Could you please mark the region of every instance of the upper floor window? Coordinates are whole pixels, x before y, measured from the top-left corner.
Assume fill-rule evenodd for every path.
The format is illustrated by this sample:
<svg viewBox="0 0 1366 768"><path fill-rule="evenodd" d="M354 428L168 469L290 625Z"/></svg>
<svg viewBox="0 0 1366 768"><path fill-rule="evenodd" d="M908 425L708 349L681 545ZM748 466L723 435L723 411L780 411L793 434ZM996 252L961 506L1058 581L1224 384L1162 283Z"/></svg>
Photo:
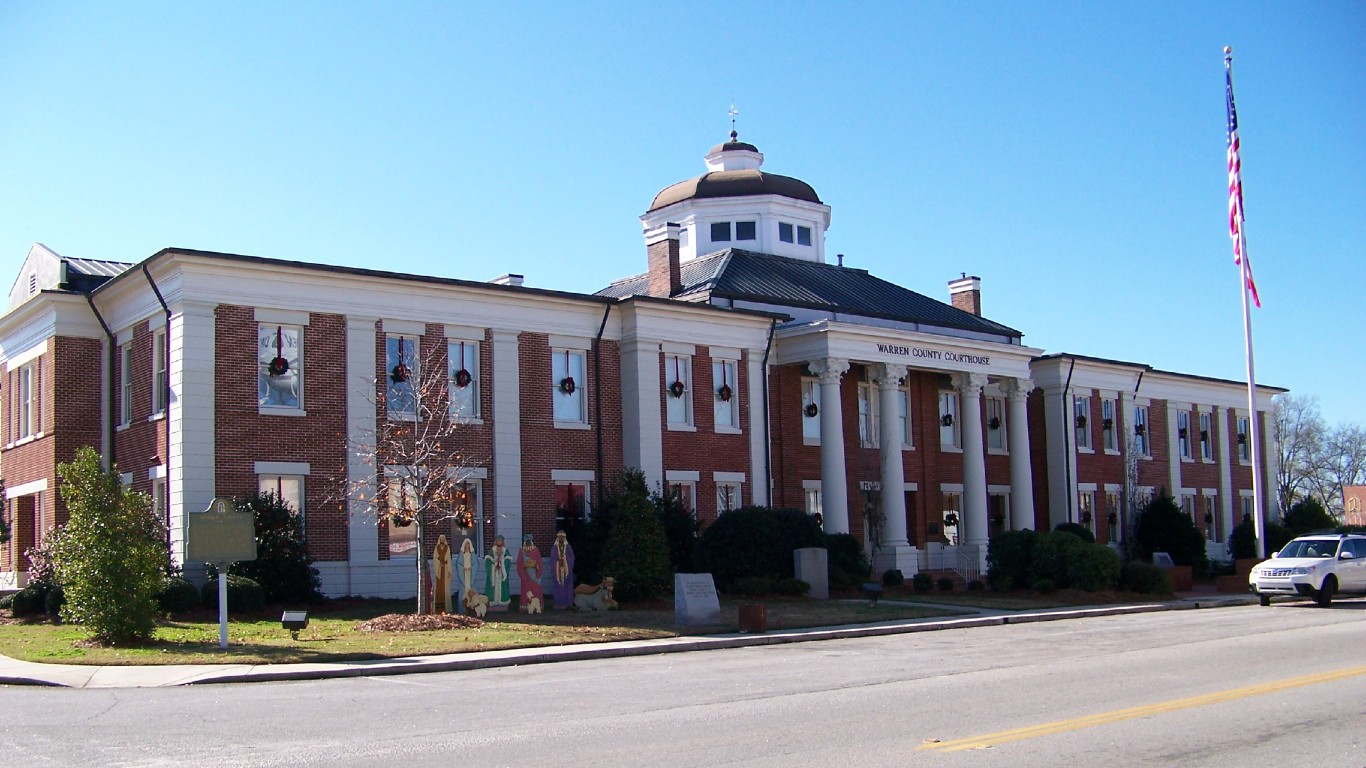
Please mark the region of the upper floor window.
<svg viewBox="0 0 1366 768"><path fill-rule="evenodd" d="M119 347L120 383L120 417L119 424L125 426L131 423L133 414L132 344L124 344Z"/></svg>
<svg viewBox="0 0 1366 768"><path fill-rule="evenodd" d="M1148 406L1136 406L1134 412L1134 448L1139 455L1145 457L1150 457L1150 439L1148 433Z"/></svg>
<svg viewBox="0 0 1366 768"><path fill-rule="evenodd" d="M167 366L166 331L163 327L154 331L152 338L153 366L152 399L153 404L152 411L154 415L162 413L167 409Z"/></svg>
<svg viewBox="0 0 1366 768"><path fill-rule="evenodd" d="M787 243L794 243L805 246L810 246L812 241L812 229L808 226L802 226L780 221L779 226L779 241Z"/></svg>
<svg viewBox="0 0 1366 768"><path fill-rule="evenodd" d="M258 405L263 408L280 408L297 409L302 407L302 396L301 387L303 379L302 327L273 324L259 324L257 337L258 361Z"/></svg>
<svg viewBox="0 0 1366 768"><path fill-rule="evenodd" d="M1088 451L1093 449L1091 438L1091 426L1089 422L1090 412L1090 397L1084 396L1073 397L1074 409L1074 423L1077 449Z"/></svg>
<svg viewBox="0 0 1366 768"><path fill-rule="evenodd" d="M961 448L959 420L959 402L957 393L949 391L940 391L939 397L940 444L942 448L957 449Z"/></svg>
<svg viewBox="0 0 1366 768"><path fill-rule="evenodd" d="M1236 438L1238 447L1238 455L1240 462L1246 463L1250 462L1250 419L1244 415L1237 418L1237 434Z"/></svg>
<svg viewBox="0 0 1366 768"><path fill-rule="evenodd" d="M480 417L480 388L479 343L475 341L450 341L448 345L448 369L449 403L450 415L455 418L476 419Z"/></svg>
<svg viewBox="0 0 1366 768"><path fill-rule="evenodd" d="M714 426L719 429L740 429L737 366L737 360L715 360L712 364L714 395Z"/></svg>
<svg viewBox="0 0 1366 768"><path fill-rule="evenodd" d="M37 360L23 365L17 370L17 386L15 387L16 429L15 439L23 439L37 434L40 430L37 405L36 380Z"/></svg>
<svg viewBox="0 0 1366 768"><path fill-rule="evenodd" d="M1117 438L1116 401L1111 398L1103 398L1102 403L1102 434L1104 450L1111 452L1117 451Z"/></svg>
<svg viewBox="0 0 1366 768"><path fill-rule="evenodd" d="M665 356L665 394L667 423L672 426L691 426L693 417L692 408L691 357L687 355L671 354Z"/></svg>
<svg viewBox="0 0 1366 768"><path fill-rule="evenodd" d="M877 395L877 391L869 382L863 382L858 384L858 421L860 442L863 447L877 447L879 443L879 422L880 410Z"/></svg>
<svg viewBox="0 0 1366 768"><path fill-rule="evenodd" d="M909 389L904 388L899 392L898 403L898 420L901 438L903 447L913 447L911 418L910 413L909 398L910 396Z"/></svg>
<svg viewBox="0 0 1366 768"><path fill-rule="evenodd" d="M993 397L985 397L987 422L987 449L998 451L1005 451L1008 444L1006 431L1007 427L1005 415L1005 402L1003 398Z"/></svg>
<svg viewBox="0 0 1366 768"><path fill-rule="evenodd" d="M1199 434L1200 443L1200 448L1202 460L1207 461L1212 460L1212 431L1211 427L1212 417L1210 413L1199 413L1200 435Z"/></svg>
<svg viewBox="0 0 1366 768"><path fill-rule="evenodd" d="M735 224L735 240L740 241L752 241L756 239L757 229L756 222L752 221L737 221Z"/></svg>
<svg viewBox="0 0 1366 768"><path fill-rule="evenodd" d="M552 350L553 417L556 422L577 423L587 423L585 402L586 378L586 355L584 351L570 350Z"/></svg>
<svg viewBox="0 0 1366 768"><path fill-rule="evenodd" d="M814 379L806 378L802 380L802 427L804 440L819 440L820 432L818 382Z"/></svg>
<svg viewBox="0 0 1366 768"><path fill-rule="evenodd" d="M711 240L714 242L726 242L732 239L730 222L713 222L711 225Z"/></svg>
<svg viewBox="0 0 1366 768"><path fill-rule="evenodd" d="M387 415L391 418L415 418L417 411L417 399L419 375L418 362L419 338L411 335L390 334L386 338L385 391Z"/></svg>
<svg viewBox="0 0 1366 768"><path fill-rule="evenodd" d="M1188 460L1192 459L1191 448L1190 420L1188 411L1180 411L1177 415L1177 431L1179 455L1182 459Z"/></svg>

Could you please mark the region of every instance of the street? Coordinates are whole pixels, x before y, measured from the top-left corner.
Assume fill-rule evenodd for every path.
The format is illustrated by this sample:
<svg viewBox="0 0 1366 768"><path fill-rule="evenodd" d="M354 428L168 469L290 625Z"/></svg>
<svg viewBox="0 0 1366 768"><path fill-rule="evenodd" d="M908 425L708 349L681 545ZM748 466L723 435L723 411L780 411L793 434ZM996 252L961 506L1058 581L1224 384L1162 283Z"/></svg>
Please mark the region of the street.
<svg viewBox="0 0 1366 768"><path fill-rule="evenodd" d="M1361 720L1366 713L1366 600L1345 600L1321 610L1305 602L1131 615L657 656L406 676L150 689L88 690L0 687L0 750L6 765L137 766L206 765L218 766L427 764L486 765L1007 766L1366 766Z"/></svg>

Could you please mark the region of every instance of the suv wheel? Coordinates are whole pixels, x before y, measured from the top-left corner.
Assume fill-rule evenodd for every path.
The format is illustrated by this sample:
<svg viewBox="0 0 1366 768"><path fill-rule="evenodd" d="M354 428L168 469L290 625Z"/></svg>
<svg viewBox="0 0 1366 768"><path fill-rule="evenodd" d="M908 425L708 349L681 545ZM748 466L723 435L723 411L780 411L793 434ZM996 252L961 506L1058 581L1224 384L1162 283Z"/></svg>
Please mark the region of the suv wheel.
<svg viewBox="0 0 1366 768"><path fill-rule="evenodd" d="M1329 607L1337 587L1337 582L1335 576L1329 575L1325 580L1322 587L1319 591L1316 598L1317 604L1321 607Z"/></svg>
<svg viewBox="0 0 1366 768"><path fill-rule="evenodd" d="M1271 596L1267 594L1258 594L1259 604L1264 607L1271 605Z"/></svg>

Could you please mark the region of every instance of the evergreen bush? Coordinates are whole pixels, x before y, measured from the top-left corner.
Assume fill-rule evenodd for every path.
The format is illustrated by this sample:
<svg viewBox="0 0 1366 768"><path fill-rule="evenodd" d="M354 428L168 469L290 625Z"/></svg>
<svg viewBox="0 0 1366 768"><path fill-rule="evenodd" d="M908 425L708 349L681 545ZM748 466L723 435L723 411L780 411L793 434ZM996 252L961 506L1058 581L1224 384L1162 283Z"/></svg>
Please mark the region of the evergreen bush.
<svg viewBox="0 0 1366 768"><path fill-rule="evenodd" d="M811 585L807 582L803 580L795 578L785 578L777 581L773 586L773 593L781 595L799 597L807 595L810 591Z"/></svg>
<svg viewBox="0 0 1366 768"><path fill-rule="evenodd" d="M15 593L9 593L4 595L0 595L0 610L10 610L12 607Z"/></svg>
<svg viewBox="0 0 1366 768"><path fill-rule="evenodd" d="M604 575L615 579L614 598L625 601L641 601L654 599L670 588L673 574L670 567L668 541L664 528L650 499L643 472L637 469L628 469L623 474L617 512L603 552Z"/></svg>
<svg viewBox="0 0 1366 768"><path fill-rule="evenodd" d="M825 536L828 562L828 576L831 586L840 589L847 589L863 582L868 576L871 568L863 544L851 534L829 534Z"/></svg>
<svg viewBox="0 0 1366 768"><path fill-rule="evenodd" d="M989 540L987 558L988 564L987 579L995 591L1008 591L1016 585L1024 585L1029 583L1029 571L1034 540L1038 534L1028 528L1023 530L1002 532Z"/></svg>
<svg viewBox="0 0 1366 768"><path fill-rule="evenodd" d="M157 604L162 611L168 614L181 614L199 607L200 603L200 593L189 580L176 576L171 576L164 579L162 588L158 592L156 596Z"/></svg>
<svg viewBox="0 0 1366 768"><path fill-rule="evenodd" d="M694 557L699 527L694 512L683 505L678 497L668 493L653 493L651 499L666 536L670 563L673 573L692 573L694 568Z"/></svg>
<svg viewBox="0 0 1366 768"><path fill-rule="evenodd" d="M1032 590L1041 594L1049 594L1056 590L1056 584L1052 579L1046 578L1036 578L1029 584Z"/></svg>
<svg viewBox="0 0 1366 768"><path fill-rule="evenodd" d="M1053 531L1062 531L1071 533L1082 539L1086 543L1095 543L1096 541L1094 534L1090 529L1083 525L1072 522L1063 522L1054 527Z"/></svg>
<svg viewBox="0 0 1366 768"><path fill-rule="evenodd" d="M1183 512L1171 496L1163 494L1153 499L1142 512L1138 520L1135 533L1142 559L1150 561L1154 552L1167 552L1176 565L1191 566L1194 573L1204 573L1207 568L1206 559L1205 537L1189 515Z"/></svg>
<svg viewBox="0 0 1366 768"><path fill-rule="evenodd" d="M1338 524L1334 518L1330 515L1319 500L1311 496L1295 502L1284 515L1283 522L1284 526L1292 532L1294 536L1304 535L1309 533L1329 531L1335 529Z"/></svg>
<svg viewBox="0 0 1366 768"><path fill-rule="evenodd" d="M1067 588L1071 583L1068 569L1069 563L1075 552L1085 546L1085 542L1075 535L1066 531L1053 531L1036 535L1032 543L1029 570L1029 582L1034 590L1039 591L1033 584L1040 580L1046 580L1055 588Z"/></svg>
<svg viewBox="0 0 1366 768"><path fill-rule="evenodd" d="M48 590L44 600L44 608L45 612L49 617L60 618L60 613L62 606L66 604L65 592L62 586L58 584L53 586Z"/></svg>
<svg viewBox="0 0 1366 768"><path fill-rule="evenodd" d="M942 577L937 580L937 586L940 591L948 592L953 591L954 585L953 579L948 577Z"/></svg>
<svg viewBox="0 0 1366 768"><path fill-rule="evenodd" d="M969 592L981 592L985 590L985 585L981 580L975 579L967 583L967 588Z"/></svg>
<svg viewBox="0 0 1366 768"><path fill-rule="evenodd" d="M47 594L51 587L45 584L35 583L28 585L13 595L11 605L12 616L16 618L23 618L41 615L45 612Z"/></svg>
<svg viewBox="0 0 1366 768"><path fill-rule="evenodd" d="M754 576L740 578L733 581L729 592L734 594L754 596L768 595L774 592L777 581L770 577Z"/></svg>
<svg viewBox="0 0 1366 768"><path fill-rule="evenodd" d="M887 586L898 587L904 585L905 581L903 573L898 569L889 569L882 574L882 585Z"/></svg>
<svg viewBox="0 0 1366 768"><path fill-rule="evenodd" d="M227 590L228 610L230 614L259 612L266 604L263 590L260 584L247 577L231 574L227 575ZM207 608L218 610L218 580L216 576L206 581L200 590L201 603Z"/></svg>
<svg viewBox="0 0 1366 768"><path fill-rule="evenodd" d="M1170 575L1163 569L1149 563L1131 561L1122 565L1119 581L1119 587L1123 590L1140 594L1147 594L1163 596L1172 594L1172 580Z"/></svg>
<svg viewBox="0 0 1366 768"><path fill-rule="evenodd" d="M1086 543L1069 551L1066 568L1069 582L1074 588L1090 592L1111 590L1117 585L1121 572L1121 560L1118 554L1107 545L1095 543Z"/></svg>
<svg viewBox="0 0 1366 768"><path fill-rule="evenodd" d="M926 572L917 572L912 578L912 587L915 592L922 593L931 591L933 587L933 578Z"/></svg>
<svg viewBox="0 0 1366 768"><path fill-rule="evenodd" d="M232 563L228 573L249 578L260 585L267 604L294 604L317 603L323 600L319 573L307 551L301 516L273 492L237 500L235 506L239 513L251 513L254 521L257 555L256 560Z"/></svg>
<svg viewBox="0 0 1366 768"><path fill-rule="evenodd" d="M822 535L811 517L802 512L750 506L726 512L704 530L698 539L695 566L699 571L711 573L719 589L728 592L736 579L753 576L764 576L775 580L794 577L794 550L799 547L822 546ZM834 573L840 554L832 546L829 551L830 571Z"/></svg>
<svg viewBox="0 0 1366 768"><path fill-rule="evenodd" d="M1227 545L1229 551L1234 559L1256 558L1256 540L1254 522L1249 518L1245 516L1244 520L1232 530L1228 538Z"/></svg>

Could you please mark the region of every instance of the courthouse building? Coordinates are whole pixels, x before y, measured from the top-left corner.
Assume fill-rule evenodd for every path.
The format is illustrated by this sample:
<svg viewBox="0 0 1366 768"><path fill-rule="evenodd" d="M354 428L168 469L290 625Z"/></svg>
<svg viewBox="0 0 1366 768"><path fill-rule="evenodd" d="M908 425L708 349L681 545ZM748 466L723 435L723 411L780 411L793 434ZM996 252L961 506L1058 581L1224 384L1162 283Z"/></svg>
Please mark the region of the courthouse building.
<svg viewBox="0 0 1366 768"><path fill-rule="evenodd" d="M877 569L948 569L971 577L983 569L987 539L999 531L1078 522L1118 546L1141 499L1164 490L1175 496L1206 532L1214 555L1241 514L1251 514L1251 474L1275 478L1270 451L1254 460L1248 449L1249 418L1265 426L1274 387L1260 387L1256 414L1249 414L1244 384L1026 346L1021 332L983 317L982 280L965 274L950 280L940 301L831 260L824 249L832 212L807 182L762 171L764 156L733 135L706 155L706 173L660 191L644 215L645 270L590 295L524 286L516 274L485 282L174 248L133 264L63 257L40 244L31 248L0 319L4 516L13 536L0 550L0 590L25 583L29 549L66 518L55 469L84 445L96 446L168 521L173 557L183 556L186 515L204 510L212 498L272 490L298 508L328 595L413 595L413 532L377 523L374 504L403 504L405 473L354 452L388 420L414 419L413 385L390 374L398 368L441 370L460 444L421 472L459 470L465 483L440 531L483 552L496 535L517 543L529 533L545 552L558 525L591 512L602 483L633 467L689 505L704 525L730 509L751 504L806 509L831 533L852 533L864 541ZM373 497L351 492L364 481L379 488Z"/></svg>

